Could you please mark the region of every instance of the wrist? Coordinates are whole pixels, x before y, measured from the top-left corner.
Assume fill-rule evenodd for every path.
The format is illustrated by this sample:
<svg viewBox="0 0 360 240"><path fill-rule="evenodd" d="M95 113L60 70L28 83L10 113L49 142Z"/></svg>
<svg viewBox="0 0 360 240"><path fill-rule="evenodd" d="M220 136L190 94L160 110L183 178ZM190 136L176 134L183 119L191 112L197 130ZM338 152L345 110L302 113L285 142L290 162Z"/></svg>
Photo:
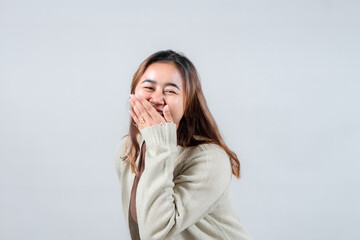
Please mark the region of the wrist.
<svg viewBox="0 0 360 240"><path fill-rule="evenodd" d="M176 124L174 123L160 123L162 124L157 124L152 126L141 129L140 130L141 133L146 143L147 147L155 147L159 145L163 145L172 144L177 145L177 135Z"/></svg>

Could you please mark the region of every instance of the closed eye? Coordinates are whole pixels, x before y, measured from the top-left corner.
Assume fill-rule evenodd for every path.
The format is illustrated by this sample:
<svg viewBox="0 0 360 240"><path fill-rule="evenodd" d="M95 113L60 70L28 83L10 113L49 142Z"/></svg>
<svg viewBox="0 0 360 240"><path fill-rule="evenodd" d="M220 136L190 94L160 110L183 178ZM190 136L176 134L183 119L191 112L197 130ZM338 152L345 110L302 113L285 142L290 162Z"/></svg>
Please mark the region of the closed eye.
<svg viewBox="0 0 360 240"><path fill-rule="evenodd" d="M154 88L152 87L143 87L150 90L154 90Z"/></svg>
<svg viewBox="0 0 360 240"><path fill-rule="evenodd" d="M173 94L176 94L176 92L172 90L166 90L165 92Z"/></svg>

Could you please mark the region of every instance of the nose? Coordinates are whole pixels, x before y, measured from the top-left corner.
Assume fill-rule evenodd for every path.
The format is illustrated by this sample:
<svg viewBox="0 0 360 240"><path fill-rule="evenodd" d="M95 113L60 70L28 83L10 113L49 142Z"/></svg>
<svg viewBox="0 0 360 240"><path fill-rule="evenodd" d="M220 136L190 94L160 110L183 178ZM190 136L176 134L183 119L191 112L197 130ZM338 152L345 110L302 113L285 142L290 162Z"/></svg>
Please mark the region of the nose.
<svg viewBox="0 0 360 240"><path fill-rule="evenodd" d="M163 93L159 91L155 91L155 92L152 93L154 94L151 94L149 101L150 102L156 105L163 105L164 103L164 95Z"/></svg>

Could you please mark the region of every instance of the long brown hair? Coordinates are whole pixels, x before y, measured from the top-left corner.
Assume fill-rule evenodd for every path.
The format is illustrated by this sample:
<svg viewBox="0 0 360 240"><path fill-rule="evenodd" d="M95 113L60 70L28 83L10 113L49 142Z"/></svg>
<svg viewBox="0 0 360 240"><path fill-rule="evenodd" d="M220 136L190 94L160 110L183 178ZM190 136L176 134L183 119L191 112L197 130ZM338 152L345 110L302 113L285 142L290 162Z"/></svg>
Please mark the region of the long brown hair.
<svg viewBox="0 0 360 240"><path fill-rule="evenodd" d="M199 77L196 68L190 60L182 54L170 50L165 51L159 51L151 55L141 63L138 69L135 73L131 85L131 94L135 94L135 89L141 77L148 67L155 62L166 62L173 63L178 69L182 75L185 88L185 109L184 114L179 124L177 131L177 144L183 147L197 146L206 143L213 143L218 145L224 149L229 157L232 169L232 173L238 178L240 178L240 163L236 154L227 147L220 133L217 125L207 105L201 86ZM135 163L140 150L140 146L137 140L137 136L140 132L136 126L134 121L131 116L128 135L131 141L127 143L127 154L123 157L123 161L129 159L131 164L131 168L134 173L138 175L138 170ZM196 135L204 137L200 140L195 138Z"/></svg>

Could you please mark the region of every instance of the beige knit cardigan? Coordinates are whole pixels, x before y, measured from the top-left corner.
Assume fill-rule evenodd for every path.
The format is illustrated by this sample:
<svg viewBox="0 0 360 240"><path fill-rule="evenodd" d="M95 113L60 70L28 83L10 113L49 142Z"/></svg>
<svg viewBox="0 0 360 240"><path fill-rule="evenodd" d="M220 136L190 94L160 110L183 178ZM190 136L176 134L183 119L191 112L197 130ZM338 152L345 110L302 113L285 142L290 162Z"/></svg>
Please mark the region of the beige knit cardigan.
<svg viewBox="0 0 360 240"><path fill-rule="evenodd" d="M164 123L141 129L138 138L140 146L145 139L146 143L145 168L137 188L136 201L137 216L140 236L142 240L172 239L179 240L209 240L213 239L236 240L250 239L248 235L240 223L233 205L229 191L232 174L229 158L225 151L220 147L214 144L203 144L196 147L190 147L184 148L177 145L176 125L172 123ZM130 195L135 174L132 173L129 161L124 161L120 158L125 155L126 145L130 142L128 136L121 140L116 149L115 160L116 171L121 185L123 210L126 222L128 218ZM138 156L136 163L140 160Z"/></svg>

